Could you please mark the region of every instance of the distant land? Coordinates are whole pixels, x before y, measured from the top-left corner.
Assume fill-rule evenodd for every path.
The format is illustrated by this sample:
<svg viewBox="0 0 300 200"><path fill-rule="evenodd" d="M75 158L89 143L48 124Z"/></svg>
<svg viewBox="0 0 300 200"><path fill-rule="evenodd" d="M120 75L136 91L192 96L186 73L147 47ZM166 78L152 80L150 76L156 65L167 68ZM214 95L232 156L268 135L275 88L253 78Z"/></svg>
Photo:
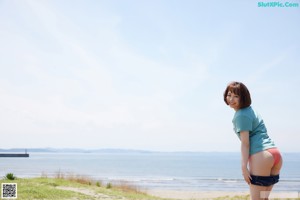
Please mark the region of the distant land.
<svg viewBox="0 0 300 200"><path fill-rule="evenodd" d="M72 148L54 148L48 147L46 148L19 148L1 149L0 147L0 153L21 153L25 152L30 153L190 153L222 153L220 152L213 151L211 152L191 151L154 151L148 150L128 149L115 149L111 148L111 149L106 148L100 149L92 149ZM236 153L234 152L224 152L227 153Z"/></svg>
<svg viewBox="0 0 300 200"><path fill-rule="evenodd" d="M44 148L19 148L1 149L0 147L0 153L29 153L27 154L34 153L110 153L121 154L140 153L144 154L157 153L179 153L186 154L186 153L190 154L209 153L217 153L215 154L223 153L227 154L236 153L240 153L238 152L230 152L210 151L154 151L148 150L128 149L115 149L111 148L111 149L106 148L100 149L92 149L72 148L55 148L48 147ZM284 152L287 153L294 153L299 154L300 152Z"/></svg>
<svg viewBox="0 0 300 200"><path fill-rule="evenodd" d="M31 153L153 153L154 151L139 150L123 149L94 149L90 150L77 148L12 148L10 149L0 149L0 153L20 153L24 152Z"/></svg>

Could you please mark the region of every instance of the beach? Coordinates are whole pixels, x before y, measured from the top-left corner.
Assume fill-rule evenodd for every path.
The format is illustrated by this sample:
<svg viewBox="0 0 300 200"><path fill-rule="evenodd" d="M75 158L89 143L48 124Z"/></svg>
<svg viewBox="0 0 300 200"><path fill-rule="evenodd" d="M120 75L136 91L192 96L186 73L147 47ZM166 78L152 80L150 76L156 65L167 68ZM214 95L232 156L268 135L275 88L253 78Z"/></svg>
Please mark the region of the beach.
<svg viewBox="0 0 300 200"><path fill-rule="evenodd" d="M179 152L178 153L154 152L143 153L139 152L121 152L117 153L31 153L29 158L2 158L2 162L0 162L0 170L3 176L8 173L12 173L17 177L21 178L56 177L60 174L73 177L85 177L92 180L102 182L103 186L110 182L114 185L120 183L124 183L154 196L171 199L200 199L247 199L249 196L249 190L248 186L241 177L239 168L240 156L239 152L227 153ZM300 170L299 172L300 157L300 153L284 153L285 163L284 167L281 173L280 181L274 188L272 195L279 198L299 198L300 184Z"/></svg>
<svg viewBox="0 0 300 200"><path fill-rule="evenodd" d="M86 177L69 177L62 175L61 177L51 178L44 177L36 178L22 179L8 180L6 179L0 180L0 184L7 185L9 181L12 185L17 185L18 191L13 192L15 196L17 195L19 200L25 200L29 199L36 200L40 199L47 200L57 199L66 200L73 199L84 200L88 199L101 200L120 200L118 199L127 200L249 200L250 196L248 192L226 191L199 191L158 189L152 189L140 190L137 188L124 184L119 185L96 182ZM300 200L299 192L281 192L273 191L269 199L289 199Z"/></svg>
<svg viewBox="0 0 300 200"><path fill-rule="evenodd" d="M246 196L250 194L247 192L240 192L220 191L192 191L164 190L148 190L147 193L154 196L163 197L161 198L176 199L189 200L191 199L195 200L200 199L198 200L205 199L209 199L221 197L227 197L242 196Z"/></svg>
<svg viewBox="0 0 300 200"><path fill-rule="evenodd" d="M169 190L148 190L147 193L154 196L171 199L184 200L198 200L209 199L220 198L229 199L235 197L239 197L243 199L249 199L250 193L248 192L223 191L191 191ZM294 192L280 192L274 191L270 194L269 199L300 199L300 193L296 191Z"/></svg>
<svg viewBox="0 0 300 200"><path fill-rule="evenodd" d="M147 193L146 194L157 197L169 199L180 200L192 200L217 199L237 199L241 200L243 199L247 200L251 198L249 192L243 192L221 191L195 191L161 190L148 190L143 192ZM272 192L269 197L269 199L300 199L300 193L298 192ZM60 187L60 189L72 191L91 195L98 199L99 196L104 197L105 195L94 194L94 193L88 190L84 190L76 188L62 187Z"/></svg>
<svg viewBox="0 0 300 200"><path fill-rule="evenodd" d="M245 193L211 191L207 192L176 191L172 190L154 190L142 191L128 185L118 185L110 184L110 185L97 182L96 183L85 177L69 177L61 176L63 177L52 178L40 177L42 178L20 179L13 180L13 184L18 185L18 192L15 190L19 200L36 199L42 199L46 200L55 199L67 200L72 199L81 199L108 200L106 199L115 200L121 199L126 200L176 200L187 200L214 199L216 198L220 200L225 199L230 199L232 200L237 199L241 200L250 197ZM0 180L0 184L8 184L6 180Z"/></svg>

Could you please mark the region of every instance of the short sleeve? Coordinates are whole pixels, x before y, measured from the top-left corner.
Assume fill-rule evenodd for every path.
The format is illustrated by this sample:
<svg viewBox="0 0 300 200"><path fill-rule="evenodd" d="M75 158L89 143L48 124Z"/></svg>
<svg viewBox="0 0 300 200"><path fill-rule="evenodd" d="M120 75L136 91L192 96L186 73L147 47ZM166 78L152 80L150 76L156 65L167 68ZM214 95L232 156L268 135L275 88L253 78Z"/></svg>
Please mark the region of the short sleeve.
<svg viewBox="0 0 300 200"><path fill-rule="evenodd" d="M252 131L252 120L248 117L244 116L240 115L242 116L238 116L235 120L235 129L237 133L238 131L238 133L242 131Z"/></svg>

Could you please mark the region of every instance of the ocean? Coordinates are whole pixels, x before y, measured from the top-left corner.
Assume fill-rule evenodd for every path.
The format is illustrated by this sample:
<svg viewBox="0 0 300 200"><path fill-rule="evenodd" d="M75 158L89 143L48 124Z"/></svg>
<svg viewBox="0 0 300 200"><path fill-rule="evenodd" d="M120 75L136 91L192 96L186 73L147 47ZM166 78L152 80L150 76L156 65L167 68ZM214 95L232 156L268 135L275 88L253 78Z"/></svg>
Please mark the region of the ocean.
<svg viewBox="0 0 300 200"><path fill-rule="evenodd" d="M169 153L165 152L131 153L125 153L30 153L30 158L0 158L0 176L4 176L8 173L12 173L16 176L21 178L46 176L51 177L60 173L76 175L89 177L95 180L99 180L105 183L124 182L142 189L178 190L191 191L248 191L248 186L243 180L240 169L240 153L217 153L175 152ZM300 192L300 153L283 153L284 164L280 176L280 181L274 188L275 191L283 191Z"/></svg>

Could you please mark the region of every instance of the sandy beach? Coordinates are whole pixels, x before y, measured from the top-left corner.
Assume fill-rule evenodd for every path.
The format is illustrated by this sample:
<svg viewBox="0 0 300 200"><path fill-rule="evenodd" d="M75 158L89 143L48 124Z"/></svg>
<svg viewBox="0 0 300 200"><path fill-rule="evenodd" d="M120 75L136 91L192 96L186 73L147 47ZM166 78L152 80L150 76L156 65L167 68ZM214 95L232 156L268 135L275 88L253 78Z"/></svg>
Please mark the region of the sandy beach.
<svg viewBox="0 0 300 200"><path fill-rule="evenodd" d="M176 199L188 200L189 199L198 200L216 198L221 197L225 197L244 196L249 195L249 192L240 192L220 191L190 191L162 190L147 190L147 193L151 195L165 198Z"/></svg>
<svg viewBox="0 0 300 200"><path fill-rule="evenodd" d="M250 197L249 192L243 192L221 191L192 191L160 190L147 190L146 193L153 196L177 200L208 200L217 198L221 200L221 199L228 200L232 199L233 200L239 199L247 200L245 199L250 200ZM56 187L60 189L81 193L87 195L92 196L96 199L111 199L109 195L104 194L100 193L96 193L92 190L88 189L78 188L66 186L62 186L60 187ZM269 199L300 199L300 193L298 192L273 192L269 197Z"/></svg>
<svg viewBox="0 0 300 200"><path fill-rule="evenodd" d="M249 192L244 192L222 191L191 191L169 190L146 190L145 192L150 195L169 199L180 200L208 200L218 198L226 200L232 199L236 200L237 199L241 199L246 200L250 199L250 197ZM105 194L97 193L89 189L76 188L72 187L60 186L59 189L77 192L95 197L97 199L108 199L111 197ZM269 197L269 199L300 199L300 193L298 192L273 192Z"/></svg>
<svg viewBox="0 0 300 200"><path fill-rule="evenodd" d="M148 194L159 197L177 200L199 200L216 198L221 197L245 196L249 193L245 192L230 192L218 191L202 192L182 191L162 190L151 190L151 192L149 191L145 192ZM96 198L108 198L108 196L103 194L96 194L92 191L87 189L83 189L68 187L63 187L57 187L60 189L77 192L88 195L92 195Z"/></svg>
<svg viewBox="0 0 300 200"><path fill-rule="evenodd" d="M161 190L147 190L147 193L152 195L155 196L172 199L183 200L199 200L216 198L221 197L227 197L227 198L239 196L249 196L249 192L244 192L224 191L191 191ZM294 191L296 192L274 192L268 197L271 199L280 198L278 199L295 198L300 198L300 192Z"/></svg>

